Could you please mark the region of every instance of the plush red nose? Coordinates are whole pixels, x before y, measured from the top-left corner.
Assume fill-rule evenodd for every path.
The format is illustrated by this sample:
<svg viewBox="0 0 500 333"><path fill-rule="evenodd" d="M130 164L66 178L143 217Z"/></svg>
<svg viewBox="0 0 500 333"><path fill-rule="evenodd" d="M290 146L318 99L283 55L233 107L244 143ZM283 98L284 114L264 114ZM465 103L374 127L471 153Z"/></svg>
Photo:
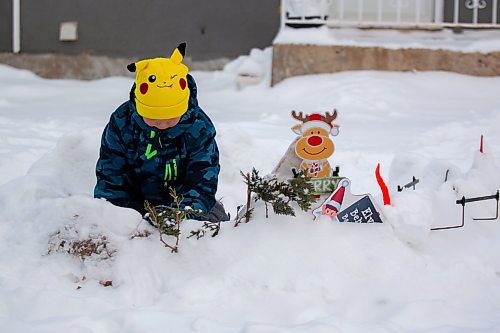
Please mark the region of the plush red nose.
<svg viewBox="0 0 500 333"><path fill-rule="evenodd" d="M321 137L317 136L310 136L307 140L308 144L311 146L317 146L321 145L323 141Z"/></svg>
<svg viewBox="0 0 500 333"><path fill-rule="evenodd" d="M148 90L148 84L146 83L142 83L140 86L140 91L142 94L146 94Z"/></svg>

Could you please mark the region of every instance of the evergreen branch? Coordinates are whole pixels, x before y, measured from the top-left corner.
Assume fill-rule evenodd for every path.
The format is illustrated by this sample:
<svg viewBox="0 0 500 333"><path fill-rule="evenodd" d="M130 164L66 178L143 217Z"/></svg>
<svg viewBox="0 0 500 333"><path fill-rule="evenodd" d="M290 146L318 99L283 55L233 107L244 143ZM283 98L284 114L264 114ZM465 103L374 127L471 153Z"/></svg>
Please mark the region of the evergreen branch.
<svg viewBox="0 0 500 333"><path fill-rule="evenodd" d="M190 231L190 235L186 238L196 237L197 241L198 240L206 235L206 233L211 232L212 232L211 237L215 237L219 234L220 230L220 222L204 222L201 228L199 229Z"/></svg>
<svg viewBox="0 0 500 333"><path fill-rule="evenodd" d="M164 245L166 247L170 249L172 253L177 253L179 248L181 230L181 223L190 216L194 216L205 217L205 215L200 212L189 207L183 207L184 196L178 195L175 189L171 187L169 189L169 193L173 201L170 206L158 206L154 207L146 200L144 205L146 210L149 214L149 217L159 232L160 240ZM175 237L175 245L168 244L164 237L167 236Z"/></svg>
<svg viewBox="0 0 500 333"><path fill-rule="evenodd" d="M247 203L246 207L247 211L243 216L245 218L245 222L249 222L251 209L250 207L251 199L251 193L255 193L254 202L261 200L264 202L266 211L266 218L269 218L268 203L272 206L274 213L278 215L288 215L295 216L294 210L291 206L291 202L296 202L301 210L308 211L315 199L311 193L313 192L313 186L309 183L309 179L306 175L305 171L296 174L294 178L286 182L278 180L275 175L270 175L262 178L254 167L251 173L244 174L241 170L240 173L244 179L245 184L247 184ZM238 226L241 221L242 216L238 216L241 206L239 206L235 226Z"/></svg>

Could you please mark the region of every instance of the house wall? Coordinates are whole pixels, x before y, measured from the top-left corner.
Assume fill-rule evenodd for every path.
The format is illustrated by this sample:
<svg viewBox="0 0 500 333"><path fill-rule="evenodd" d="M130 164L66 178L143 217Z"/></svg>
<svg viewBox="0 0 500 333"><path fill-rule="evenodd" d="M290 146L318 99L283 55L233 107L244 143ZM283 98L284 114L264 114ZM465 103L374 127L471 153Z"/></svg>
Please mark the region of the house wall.
<svg viewBox="0 0 500 333"><path fill-rule="evenodd" d="M88 54L118 57L140 57L169 56L171 51L181 42L186 41L188 45L187 54L195 60L205 60L223 57L233 57L248 53L251 48L262 48L270 45L279 28L279 0L212 0L208 1L192 0L21 0L22 30L22 52L37 53ZM78 42L59 42L59 32L60 22L78 21Z"/></svg>
<svg viewBox="0 0 500 333"><path fill-rule="evenodd" d="M12 0L0 0L0 52L11 52L12 50Z"/></svg>

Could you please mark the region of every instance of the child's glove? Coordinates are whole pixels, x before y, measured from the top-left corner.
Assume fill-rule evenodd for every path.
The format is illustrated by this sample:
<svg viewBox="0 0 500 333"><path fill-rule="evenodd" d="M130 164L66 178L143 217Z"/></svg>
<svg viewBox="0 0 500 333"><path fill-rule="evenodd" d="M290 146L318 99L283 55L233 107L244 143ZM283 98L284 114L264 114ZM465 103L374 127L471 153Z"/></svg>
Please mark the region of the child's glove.
<svg viewBox="0 0 500 333"><path fill-rule="evenodd" d="M217 201L215 205L210 212L207 218L209 222L217 222L228 221L231 219L230 218L226 212L221 202Z"/></svg>
<svg viewBox="0 0 500 333"><path fill-rule="evenodd" d="M158 221L163 221L163 227L166 228L171 228L175 226L175 222L171 221L167 219L163 219L162 216L166 210L167 206L161 205L159 205L154 207L154 209L158 215L157 220L154 219L149 212L144 215L143 218L145 220L151 225L156 228L160 227Z"/></svg>

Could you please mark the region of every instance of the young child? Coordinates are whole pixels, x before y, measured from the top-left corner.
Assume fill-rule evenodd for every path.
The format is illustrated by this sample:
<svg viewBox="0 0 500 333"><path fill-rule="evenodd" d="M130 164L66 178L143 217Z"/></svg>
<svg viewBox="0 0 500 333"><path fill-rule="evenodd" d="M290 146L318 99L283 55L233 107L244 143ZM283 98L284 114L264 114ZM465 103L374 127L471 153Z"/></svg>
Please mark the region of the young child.
<svg viewBox="0 0 500 333"><path fill-rule="evenodd" d="M185 54L186 43L182 43L175 49L170 58L146 59L126 66L132 72L136 72L136 78L130 94L130 99L124 103L112 114L109 122L103 131L99 158L96 168L97 182L94 192L95 198L103 198L118 206L132 208L145 214L144 201L148 200L152 205L170 205L173 201L169 193L171 187L183 198L182 204L201 211L211 221L219 221L228 219L221 205L215 198L220 167L218 149L215 139L216 131L208 116L198 106L196 85L194 79L189 75L187 66L181 63Z"/></svg>

